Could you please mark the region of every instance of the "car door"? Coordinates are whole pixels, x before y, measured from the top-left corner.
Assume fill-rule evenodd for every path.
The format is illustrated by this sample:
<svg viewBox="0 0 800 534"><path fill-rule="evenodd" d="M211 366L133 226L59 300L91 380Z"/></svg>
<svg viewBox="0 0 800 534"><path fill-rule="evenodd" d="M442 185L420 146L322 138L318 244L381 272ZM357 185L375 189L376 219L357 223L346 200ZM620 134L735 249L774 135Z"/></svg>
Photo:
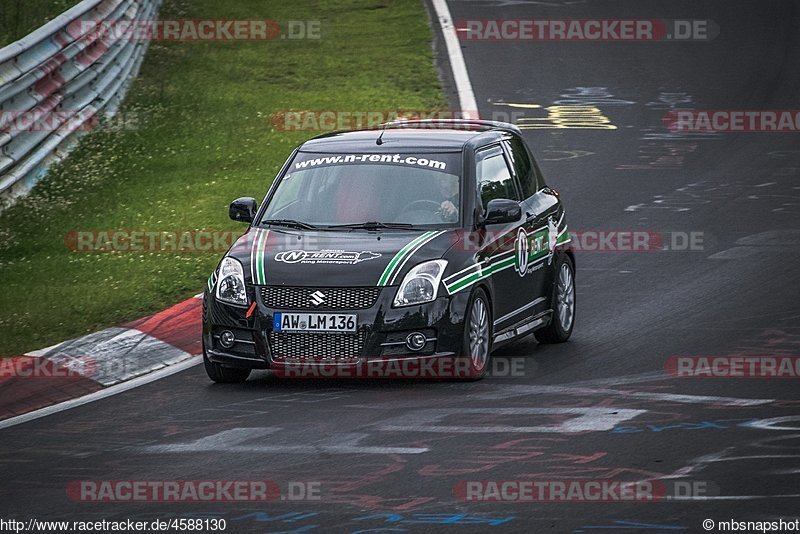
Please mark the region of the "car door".
<svg viewBox="0 0 800 534"><path fill-rule="evenodd" d="M495 292L493 300L495 331L504 326L513 318L514 311L526 303L528 289L521 290L519 271L520 263L518 249L524 243L516 243L524 221L524 216L518 221L511 223L486 225L486 245L480 252L483 272L490 271ZM506 154L499 143L476 150L476 188L485 214L489 201L496 199L509 199L518 201L521 199L518 187L509 167Z"/></svg>
<svg viewBox="0 0 800 534"><path fill-rule="evenodd" d="M532 305L529 315L544 311L549 306L550 276L554 240L557 236L559 204L557 197L546 189L539 168L522 139L516 136L508 136L503 142L504 148L507 152L524 197L523 204L524 227L531 239L529 263L526 276L531 278L526 286L530 288L529 301Z"/></svg>

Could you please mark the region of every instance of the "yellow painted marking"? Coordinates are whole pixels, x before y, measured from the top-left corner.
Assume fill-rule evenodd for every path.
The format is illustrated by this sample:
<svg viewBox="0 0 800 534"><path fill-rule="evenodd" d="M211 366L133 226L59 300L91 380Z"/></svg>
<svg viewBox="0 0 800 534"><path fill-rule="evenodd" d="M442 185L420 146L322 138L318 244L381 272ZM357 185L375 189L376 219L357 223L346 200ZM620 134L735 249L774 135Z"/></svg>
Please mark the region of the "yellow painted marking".
<svg viewBox="0 0 800 534"><path fill-rule="evenodd" d="M604 115L600 109L594 106L572 106L554 105L544 108L547 112L547 117L523 117L518 119L517 124L521 129L590 129L613 130L617 129L616 125L612 124L610 119ZM509 103L495 103L495 105L501 105L510 107L541 108L539 104Z"/></svg>

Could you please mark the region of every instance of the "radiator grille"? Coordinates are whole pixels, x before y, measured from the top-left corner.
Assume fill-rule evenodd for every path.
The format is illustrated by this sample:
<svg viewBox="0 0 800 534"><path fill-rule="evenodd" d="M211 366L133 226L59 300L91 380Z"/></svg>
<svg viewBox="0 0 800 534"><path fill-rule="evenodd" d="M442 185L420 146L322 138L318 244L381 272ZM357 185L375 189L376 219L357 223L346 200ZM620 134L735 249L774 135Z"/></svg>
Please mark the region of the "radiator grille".
<svg viewBox="0 0 800 534"><path fill-rule="evenodd" d="M272 331L268 334L272 356L275 361L282 362L290 362L294 361L307 362L333 363L354 362L360 357L365 341L365 332L342 334L308 333L309 332L285 333Z"/></svg>
<svg viewBox="0 0 800 534"><path fill-rule="evenodd" d="M262 302L266 307L281 309L323 309L327 310L336 309L364 309L372 307L375 303L381 291L381 287L297 287L275 286L262 286L260 290Z"/></svg>

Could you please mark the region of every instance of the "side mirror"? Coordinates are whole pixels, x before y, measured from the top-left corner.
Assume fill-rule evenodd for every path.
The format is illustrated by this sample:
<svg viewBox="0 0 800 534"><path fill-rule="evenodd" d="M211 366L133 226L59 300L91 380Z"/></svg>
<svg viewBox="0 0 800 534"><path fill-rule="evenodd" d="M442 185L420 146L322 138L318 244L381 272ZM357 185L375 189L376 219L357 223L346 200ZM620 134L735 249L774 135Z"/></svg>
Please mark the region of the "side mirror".
<svg viewBox="0 0 800 534"><path fill-rule="evenodd" d="M229 216L232 220L236 221L252 223L254 219L257 209L257 204L255 199L251 197L241 197L230 203L229 210Z"/></svg>
<svg viewBox="0 0 800 534"><path fill-rule="evenodd" d="M515 222L521 218L522 211L519 202L507 199L494 199L488 202L484 223L487 224L499 224Z"/></svg>

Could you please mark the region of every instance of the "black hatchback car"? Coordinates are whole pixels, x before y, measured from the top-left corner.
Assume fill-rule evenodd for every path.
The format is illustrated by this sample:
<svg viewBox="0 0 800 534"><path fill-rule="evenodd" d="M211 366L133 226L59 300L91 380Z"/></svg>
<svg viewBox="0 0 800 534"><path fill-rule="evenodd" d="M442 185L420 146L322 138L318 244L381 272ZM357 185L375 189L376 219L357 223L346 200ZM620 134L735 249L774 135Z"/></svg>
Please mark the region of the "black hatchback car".
<svg viewBox="0 0 800 534"><path fill-rule="evenodd" d="M575 314L575 263L563 206L556 191L548 187L518 128L507 123L461 120L388 122L383 129L329 133L309 140L296 149L283 166L260 206L253 198L238 198L228 208L231 219L251 223L247 232L231 247L210 277L203 301L203 354L207 373L214 382L242 382L253 369L334 369L332 376L343 376L354 369L376 371L381 364L419 364L412 369L443 373L444 367L430 367L431 362L458 362L448 367L459 378L476 379L484 377L493 349L533 332L542 343L564 342L571 336Z"/></svg>

